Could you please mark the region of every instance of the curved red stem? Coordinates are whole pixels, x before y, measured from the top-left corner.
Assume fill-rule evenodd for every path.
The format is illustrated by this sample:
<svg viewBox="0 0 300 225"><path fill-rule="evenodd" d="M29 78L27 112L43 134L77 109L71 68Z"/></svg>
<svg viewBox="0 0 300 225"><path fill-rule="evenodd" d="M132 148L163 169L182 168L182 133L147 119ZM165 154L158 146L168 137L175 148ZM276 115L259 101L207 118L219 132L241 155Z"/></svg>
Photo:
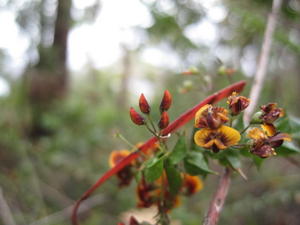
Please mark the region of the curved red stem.
<svg viewBox="0 0 300 225"><path fill-rule="evenodd" d="M225 88L213 94L202 101L192 108L188 110L180 116L167 127L162 131L162 135L167 135L173 132L185 124L192 119L193 119L197 111L203 106L207 104L213 104L229 96L234 91L238 92L242 91L246 83L245 81L240 81ZM98 188L107 180L111 177L117 173L139 156L140 152L145 152L149 149L154 146L154 144L158 141L156 137L152 137L141 146L140 146L138 150L132 153L121 161L114 167L107 171L104 175L99 178L97 182L88 189L75 204L72 213L72 221L73 225L79 225L77 215L78 210L82 202L86 199Z"/></svg>

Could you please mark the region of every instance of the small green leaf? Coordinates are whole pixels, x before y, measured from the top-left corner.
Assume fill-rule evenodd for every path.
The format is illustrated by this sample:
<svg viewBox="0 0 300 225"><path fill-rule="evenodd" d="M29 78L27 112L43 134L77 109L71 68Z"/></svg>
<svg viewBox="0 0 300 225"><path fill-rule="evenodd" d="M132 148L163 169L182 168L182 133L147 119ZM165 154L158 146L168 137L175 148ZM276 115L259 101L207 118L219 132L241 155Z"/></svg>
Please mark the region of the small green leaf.
<svg viewBox="0 0 300 225"><path fill-rule="evenodd" d="M239 158L239 154L236 152L233 151L239 151L237 150L227 150L227 154L225 156L230 166L231 166L235 169L241 168L241 163Z"/></svg>
<svg viewBox="0 0 300 225"><path fill-rule="evenodd" d="M187 152L186 144L185 140L185 136L180 136L174 148L170 154L168 158L171 164L175 165L176 164L182 160L185 156Z"/></svg>
<svg viewBox="0 0 300 225"><path fill-rule="evenodd" d="M196 152L192 151L194 152L189 152L186 156L184 160L184 165L187 172L191 175L197 175L201 174L202 175L206 175L209 173L217 174L216 173L216 172L210 169L209 168L205 159L202 153L200 152Z"/></svg>
<svg viewBox="0 0 300 225"><path fill-rule="evenodd" d="M150 183L153 182L158 179L161 175L163 171L164 157L159 157L161 158L155 157L147 161L145 165L144 173L146 181Z"/></svg>
<svg viewBox="0 0 300 225"><path fill-rule="evenodd" d="M283 117L285 118L281 118L277 121L276 126L277 130L281 132L289 133L291 132L291 128L290 121L289 117Z"/></svg>
<svg viewBox="0 0 300 225"><path fill-rule="evenodd" d="M181 175L177 168L173 165L171 164L169 160L167 160L165 164L165 169L168 181L170 192L174 197L180 190L182 184L182 180Z"/></svg>

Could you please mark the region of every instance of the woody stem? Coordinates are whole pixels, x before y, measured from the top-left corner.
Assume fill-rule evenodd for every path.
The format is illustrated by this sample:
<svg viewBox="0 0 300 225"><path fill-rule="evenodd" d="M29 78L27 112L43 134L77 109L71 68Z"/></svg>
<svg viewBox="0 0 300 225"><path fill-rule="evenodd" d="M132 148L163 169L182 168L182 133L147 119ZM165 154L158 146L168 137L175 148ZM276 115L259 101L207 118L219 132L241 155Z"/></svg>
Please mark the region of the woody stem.
<svg viewBox="0 0 300 225"><path fill-rule="evenodd" d="M205 218L204 219L203 225L216 225L218 221L221 212L227 196L231 181L231 170L228 168L226 168L223 174L220 179L218 187L211 202L209 206L209 209Z"/></svg>

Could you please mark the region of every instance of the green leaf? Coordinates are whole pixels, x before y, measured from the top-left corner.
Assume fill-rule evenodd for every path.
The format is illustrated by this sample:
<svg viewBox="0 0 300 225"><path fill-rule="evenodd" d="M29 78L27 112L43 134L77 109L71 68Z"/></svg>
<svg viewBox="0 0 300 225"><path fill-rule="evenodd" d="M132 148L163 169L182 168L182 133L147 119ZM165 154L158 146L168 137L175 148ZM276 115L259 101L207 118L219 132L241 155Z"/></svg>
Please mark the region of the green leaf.
<svg viewBox="0 0 300 225"><path fill-rule="evenodd" d="M187 149L185 140L185 136L180 136L174 148L170 154L168 158L171 164L175 165L176 164L182 160L185 156L187 152Z"/></svg>
<svg viewBox="0 0 300 225"><path fill-rule="evenodd" d="M300 153L300 151L299 147L294 144L293 142L289 142L285 141L280 147L276 149L276 153L279 155L283 156L291 154Z"/></svg>
<svg viewBox="0 0 300 225"><path fill-rule="evenodd" d="M165 169L168 181L170 192L174 197L180 190L182 184L182 180L181 175L177 168L173 165L171 164L169 160L167 160L165 164Z"/></svg>
<svg viewBox="0 0 300 225"><path fill-rule="evenodd" d="M162 155L160 158L156 157L152 158L146 162L144 172L145 178L147 180L145 181L150 183L155 181L156 180L161 176L163 171L164 158Z"/></svg>
<svg viewBox="0 0 300 225"><path fill-rule="evenodd" d="M276 126L277 130L281 132L290 133L292 131L290 123L290 121L289 117L286 117L278 119L277 123L276 121Z"/></svg>
<svg viewBox="0 0 300 225"><path fill-rule="evenodd" d="M200 152L196 152L192 151L194 152L189 152L186 156L184 160L184 165L187 172L191 175L197 175L201 174L202 175L206 175L209 173L217 174L216 172L210 169L209 168L207 163L202 153Z"/></svg>
<svg viewBox="0 0 300 225"><path fill-rule="evenodd" d="M236 151L240 151L238 150L225 150L227 151L225 156L229 165L235 169L241 168L241 164L239 156L239 153L235 152Z"/></svg>

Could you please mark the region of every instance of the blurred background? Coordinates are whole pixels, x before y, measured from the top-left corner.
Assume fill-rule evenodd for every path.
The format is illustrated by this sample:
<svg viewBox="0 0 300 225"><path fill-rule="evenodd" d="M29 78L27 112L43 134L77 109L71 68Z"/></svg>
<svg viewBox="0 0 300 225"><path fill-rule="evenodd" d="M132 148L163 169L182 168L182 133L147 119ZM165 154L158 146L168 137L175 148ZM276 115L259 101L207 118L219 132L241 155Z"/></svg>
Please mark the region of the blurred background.
<svg viewBox="0 0 300 225"><path fill-rule="evenodd" d="M159 119L158 107L164 90L169 89L175 99L170 112L171 120L208 95L233 81L248 80L248 85L244 93L248 94L261 46L268 13L271 9L272 0L248 0L240 1L218 0L26 0L1 0L0 5L0 106L0 200L2 206L6 203L15 223L9 224L0 219L2 225L60 225L69 224L69 208L80 195L108 169L108 155L113 150L129 147L114 135L119 132L133 143L144 141L151 136L143 128L135 126L130 120L128 110L130 106L137 106L139 94L144 93L153 108L154 118ZM300 181L299 166L279 157L272 157L258 170L250 163L243 168L250 179L246 182L240 176L235 177L219 224L276 225L300 225ZM300 78L300 0L284 0L273 42L266 82L259 103L276 102L295 118L300 116L299 92ZM92 196L81 216L82 224L94 225L98 224L113 225L120 221L123 214L135 208L136 202L134 193L135 185L122 189L118 188L117 181L113 178ZM205 182L205 188L198 195L183 201L182 206L171 213L174 224L194 225L200 224L218 180L213 174ZM221 72L224 68L237 70L228 80ZM300 161L299 155L292 159ZM185 129L192 129L192 124Z"/></svg>

